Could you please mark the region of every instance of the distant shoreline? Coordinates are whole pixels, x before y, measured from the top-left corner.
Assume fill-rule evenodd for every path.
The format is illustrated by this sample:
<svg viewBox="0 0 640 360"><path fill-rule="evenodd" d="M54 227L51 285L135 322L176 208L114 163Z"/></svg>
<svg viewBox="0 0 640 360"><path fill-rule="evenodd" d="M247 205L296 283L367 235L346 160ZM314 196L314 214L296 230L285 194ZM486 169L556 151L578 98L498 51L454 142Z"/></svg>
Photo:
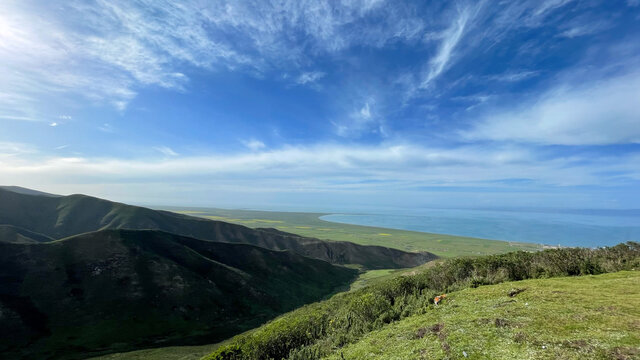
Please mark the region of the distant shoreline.
<svg viewBox="0 0 640 360"><path fill-rule="evenodd" d="M634 218L620 218L608 216L554 213L503 213L492 211L444 210L427 214L411 215L377 214L352 214L338 213L318 216L321 221L362 226L372 226L397 230L485 239L513 243L526 243L539 245L543 248L576 247L587 247L591 248L614 245L628 241L638 241L640 237L640 226L633 226Z"/></svg>

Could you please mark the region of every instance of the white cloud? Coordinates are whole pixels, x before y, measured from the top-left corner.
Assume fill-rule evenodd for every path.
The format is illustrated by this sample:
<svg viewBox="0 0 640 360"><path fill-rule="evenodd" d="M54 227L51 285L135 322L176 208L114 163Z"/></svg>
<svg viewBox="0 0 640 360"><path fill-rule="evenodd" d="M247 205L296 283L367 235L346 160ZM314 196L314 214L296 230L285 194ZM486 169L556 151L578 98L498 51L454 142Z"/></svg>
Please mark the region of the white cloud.
<svg viewBox="0 0 640 360"><path fill-rule="evenodd" d="M494 109L485 118L463 134L467 139L487 139L492 140L526 142L542 144L581 145L597 145L635 143L640 143L640 114L637 107L640 102L640 73L631 73L626 75L586 84L558 86L546 92L533 102L510 110Z"/></svg>
<svg viewBox="0 0 640 360"><path fill-rule="evenodd" d="M35 154L39 151L32 145L28 144L13 142L4 142L0 141L0 158L18 157L31 154Z"/></svg>
<svg viewBox="0 0 640 360"><path fill-rule="evenodd" d="M380 135L385 138L386 136L383 119L374 111L375 101L373 98L368 98L363 105L350 113L346 119L332 122L335 128L336 134L342 137L352 137L357 138L367 133L375 133Z"/></svg>
<svg viewBox="0 0 640 360"><path fill-rule="evenodd" d="M51 127L57 127L59 124L56 122L52 122L48 125Z"/></svg>
<svg viewBox="0 0 640 360"><path fill-rule="evenodd" d="M536 76L541 72L537 71L521 71L517 72L506 72L501 74L488 76L487 78L490 80L508 82L516 82L528 79Z"/></svg>
<svg viewBox="0 0 640 360"><path fill-rule="evenodd" d="M574 0L545 0L540 2L538 7L534 10L534 15L539 16L544 15L549 12L562 7L568 4Z"/></svg>
<svg viewBox="0 0 640 360"><path fill-rule="evenodd" d="M179 154L169 147L165 146L160 146L152 148L166 156L169 156L174 157L179 155Z"/></svg>
<svg viewBox="0 0 640 360"><path fill-rule="evenodd" d="M413 13L411 7L375 0L360 0L338 3L326 1L274 2L246 2L224 1L206 4L196 0L176 3L166 0L136 2L124 1L70 2L57 6L45 6L35 3L8 0L0 3L0 80L0 114L5 118L37 118L42 96L84 97L96 102L111 104L122 112L143 86L156 86L178 90L184 90L189 80L182 69L193 66L215 71L221 69L259 74L272 69L295 69L310 63L310 59L317 54L338 52L354 44L366 46L381 46L390 41L407 41L416 37L424 27L424 21ZM324 75L318 71L300 75L298 83L313 83ZM369 16L377 16L377 23L361 21ZM12 94L13 99L2 98L4 92ZM349 29L358 23L359 32Z"/></svg>
<svg viewBox="0 0 640 360"><path fill-rule="evenodd" d="M244 145L248 148L253 151L257 151L265 148L266 146L263 142L256 139L249 139L251 140L246 140L242 141L243 145Z"/></svg>
<svg viewBox="0 0 640 360"><path fill-rule="evenodd" d="M464 146L450 149L426 147L412 144L387 144L376 146L355 146L321 145L305 147L287 147L276 150L225 155L149 158L128 160L111 158L57 157L44 156L35 161L18 156L0 157L0 183L28 183L36 178L51 184L110 183L133 183L160 178L168 184L197 178L205 184L233 183L240 189L260 188L264 185L283 190L294 188L299 189L332 191L346 187L358 191L371 186L385 188L390 181L397 188L408 188L416 186L451 186L460 187L492 184L496 186L510 179L524 179L536 183L555 186L598 185L605 183L612 186L621 181L640 181L639 153L613 157L585 155L575 155L568 157L553 157L523 146L504 146L488 148L481 146Z"/></svg>
<svg viewBox="0 0 640 360"><path fill-rule="evenodd" d="M300 75L296 80L296 83L302 85L309 83L314 83L318 80L322 78L326 75L326 73L318 71L313 71L315 72L305 72Z"/></svg>
<svg viewBox="0 0 640 360"><path fill-rule="evenodd" d="M447 30L442 35L442 40L435 56L429 61L429 68L420 86L421 88L425 88L445 70L450 61L456 47L464 35L467 24L471 16L471 10L468 8L464 8L459 13L456 19L451 24Z"/></svg>

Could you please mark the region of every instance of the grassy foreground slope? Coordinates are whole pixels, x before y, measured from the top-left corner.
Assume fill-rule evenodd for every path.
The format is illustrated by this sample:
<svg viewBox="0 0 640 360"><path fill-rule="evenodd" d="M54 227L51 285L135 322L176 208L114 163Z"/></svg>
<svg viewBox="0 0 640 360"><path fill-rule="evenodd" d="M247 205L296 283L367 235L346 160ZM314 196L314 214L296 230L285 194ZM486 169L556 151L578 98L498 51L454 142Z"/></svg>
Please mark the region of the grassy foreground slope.
<svg viewBox="0 0 640 360"><path fill-rule="evenodd" d="M218 343L214 344L193 346L176 346L139 350L121 353L117 353L89 358L92 360L199 360L204 356L210 353L219 347L222 343Z"/></svg>
<svg viewBox="0 0 640 360"><path fill-rule="evenodd" d="M335 351L325 358L333 360L351 359L465 359L464 353L471 359L640 359L640 271L623 271L615 273L591 276L528 280L467 289L452 293L437 307L432 306L425 314L410 317L371 332L358 341ZM523 291L512 297L514 290Z"/></svg>
<svg viewBox="0 0 640 360"><path fill-rule="evenodd" d="M472 256L496 254L520 250L531 251L542 249L540 244L499 241L458 236L438 234L336 223L322 220L318 217L328 214L318 213L286 212L218 209L207 208L166 208L179 213L203 217L208 219L229 222L255 228L274 228L282 231L299 234L304 236L337 241L347 241L363 245L373 245L389 247L407 251L428 251L442 257Z"/></svg>
<svg viewBox="0 0 640 360"><path fill-rule="evenodd" d="M440 310L433 307L433 300L436 295L470 288L521 280L582 275L592 275L640 268L640 243L627 243L608 248L594 249L569 248L563 249L552 249L534 253L518 252L474 258L463 258L449 259L411 275L399 276L353 291L339 294L326 301L306 306L282 316L255 330L236 337L206 358L210 360L238 360L279 359L302 360L319 359L337 354L341 349L357 343L373 331L377 331L406 318L428 314ZM630 297L638 297L638 286L628 287ZM503 321L488 317L500 328L514 319ZM563 315L550 311L548 321ZM593 297L604 296L596 290L589 295ZM573 326L577 326L582 320L576 318ZM610 331L620 331L617 326ZM529 296L535 296L535 292L531 291Z"/></svg>

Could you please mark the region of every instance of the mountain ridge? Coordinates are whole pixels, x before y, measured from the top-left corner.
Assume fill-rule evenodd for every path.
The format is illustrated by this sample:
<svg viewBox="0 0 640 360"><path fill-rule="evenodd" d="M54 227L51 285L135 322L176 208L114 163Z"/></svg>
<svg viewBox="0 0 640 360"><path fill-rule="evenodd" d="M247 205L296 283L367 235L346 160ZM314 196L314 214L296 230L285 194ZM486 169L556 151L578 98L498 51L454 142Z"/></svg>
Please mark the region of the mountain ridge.
<svg viewBox="0 0 640 360"><path fill-rule="evenodd" d="M47 197L13 192L5 189L0 189L0 224L8 224L58 239L82 233L106 229L141 229L160 230L179 235L210 241L237 243L247 243L275 250L292 250L302 255L323 260L337 264L356 264L369 269L398 268L414 267L437 258L434 254L426 252L409 252L378 246L367 246L339 241L326 241L268 229L251 229L244 226L164 211L129 205L79 194L56 197Z"/></svg>

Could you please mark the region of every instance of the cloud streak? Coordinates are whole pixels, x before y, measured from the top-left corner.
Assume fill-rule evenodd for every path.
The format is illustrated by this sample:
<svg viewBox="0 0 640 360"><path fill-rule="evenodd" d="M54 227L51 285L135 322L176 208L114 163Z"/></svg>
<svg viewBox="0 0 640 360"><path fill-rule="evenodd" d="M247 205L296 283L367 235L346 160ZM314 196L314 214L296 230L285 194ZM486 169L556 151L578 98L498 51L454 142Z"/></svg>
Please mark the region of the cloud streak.
<svg viewBox="0 0 640 360"><path fill-rule="evenodd" d="M460 10L457 17L442 35L442 40L435 56L429 61L429 68L424 79L420 85L421 88L427 88L446 68L454 54L455 49L463 37L468 26L469 21L472 16L471 9L465 8Z"/></svg>
<svg viewBox="0 0 640 360"><path fill-rule="evenodd" d="M203 176L212 179L235 179L249 183L269 180L280 181L283 188L301 181L329 189L337 183L364 182L371 180L401 183L403 187L428 185L441 186L466 186L520 179L556 186L591 185L618 179L640 180L640 171L634 163L640 159L640 153L634 153L620 158L580 156L562 157L544 156L526 147L505 146L498 148L488 148L481 146L465 146L453 149L431 148L409 144L390 144L381 146L353 146L321 145L309 147L287 147L276 150L230 155L188 156L177 159L171 157L130 160L103 158L61 157L41 157L37 160L4 156L0 162L4 172L0 176L0 183L15 183L21 179L33 178L48 179L52 182L81 183L90 179L120 183L146 181L158 177L169 182ZM15 155L26 153L24 147L5 143L5 152ZM603 175L608 172L616 175Z"/></svg>
<svg viewBox="0 0 640 360"><path fill-rule="evenodd" d="M514 109L494 109L481 121L473 125L471 130L463 132L463 137L472 140L490 140L524 142L540 144L575 145L598 145L640 143L640 114L637 110L637 105L640 101L640 73L633 73L586 84L575 85L563 84L551 89L540 95L536 101L524 104Z"/></svg>

